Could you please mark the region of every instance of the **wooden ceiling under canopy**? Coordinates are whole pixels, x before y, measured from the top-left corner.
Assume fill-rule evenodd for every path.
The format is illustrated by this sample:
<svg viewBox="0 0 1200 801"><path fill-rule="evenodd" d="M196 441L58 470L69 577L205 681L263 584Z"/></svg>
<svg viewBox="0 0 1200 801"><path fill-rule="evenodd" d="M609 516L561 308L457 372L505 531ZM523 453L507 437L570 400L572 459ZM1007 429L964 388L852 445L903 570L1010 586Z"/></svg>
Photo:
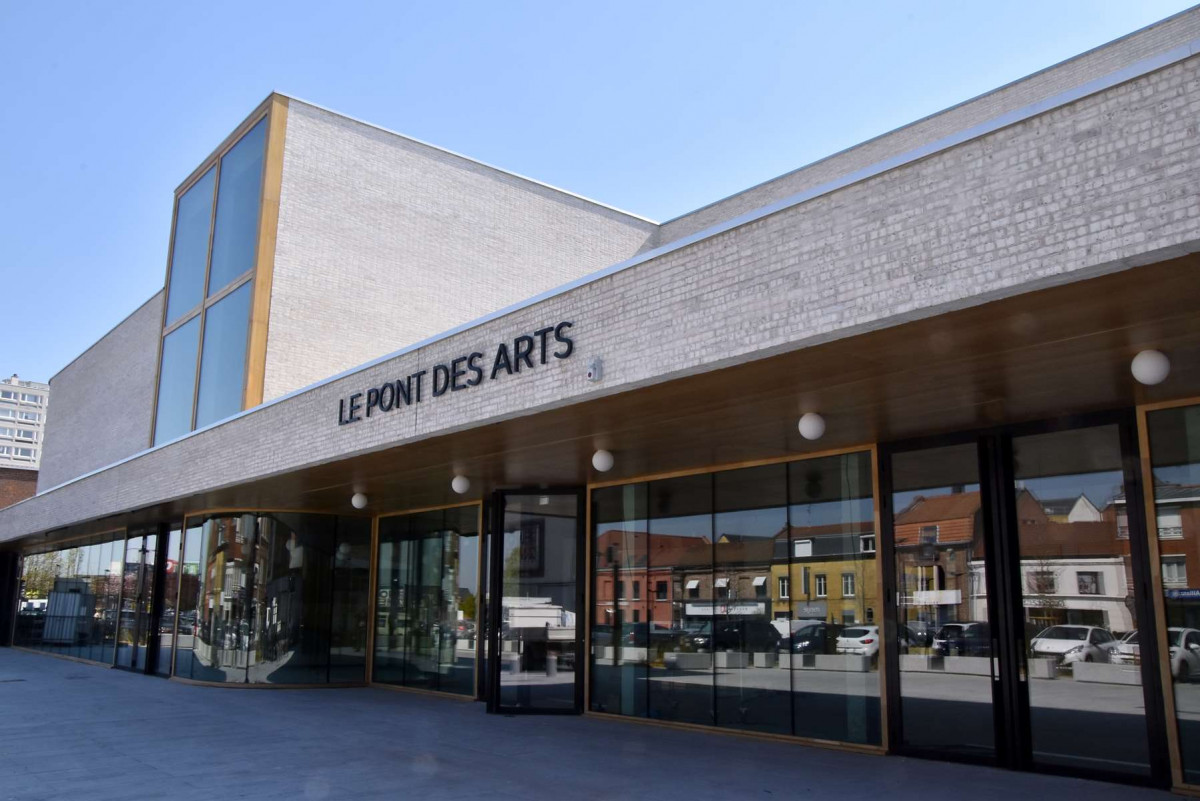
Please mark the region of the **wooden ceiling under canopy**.
<svg viewBox="0 0 1200 801"><path fill-rule="evenodd" d="M332 463L155 507L106 522L134 525L197 510L221 508L304 509L354 513L349 500L356 487L368 494L371 515L462 502L498 487L565 486L803 454L870 443L1200 395L1200 257L1191 256L1046 289L690 377ZM1140 387L1130 376L1129 362L1141 348L1159 348L1171 356L1172 375L1159 387ZM827 433L817 444L803 440L796 429L799 415L817 410L827 418ZM614 451L613 471L597 475L589 461L597 446ZM461 497L450 491L450 479L458 471L471 478L471 492Z"/></svg>

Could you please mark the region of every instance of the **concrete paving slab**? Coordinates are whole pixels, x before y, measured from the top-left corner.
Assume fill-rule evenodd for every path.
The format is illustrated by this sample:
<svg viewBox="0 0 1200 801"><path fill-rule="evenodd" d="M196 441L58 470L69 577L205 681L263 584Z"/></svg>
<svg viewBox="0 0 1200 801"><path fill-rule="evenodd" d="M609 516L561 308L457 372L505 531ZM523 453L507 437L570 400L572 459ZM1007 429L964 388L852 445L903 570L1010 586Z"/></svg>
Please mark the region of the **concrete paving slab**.
<svg viewBox="0 0 1200 801"><path fill-rule="evenodd" d="M28 801L172 798L178 801L222 799L419 799L423 800L568 798L572 801L619 801L646 797L695 801L739 799L957 799L988 800L1086 798L1090 801L1167 801L1168 793L1121 785L895 757L876 757L792 744L582 717L487 716L480 705L380 689L255 690L197 687L0 647L0 801Z"/></svg>

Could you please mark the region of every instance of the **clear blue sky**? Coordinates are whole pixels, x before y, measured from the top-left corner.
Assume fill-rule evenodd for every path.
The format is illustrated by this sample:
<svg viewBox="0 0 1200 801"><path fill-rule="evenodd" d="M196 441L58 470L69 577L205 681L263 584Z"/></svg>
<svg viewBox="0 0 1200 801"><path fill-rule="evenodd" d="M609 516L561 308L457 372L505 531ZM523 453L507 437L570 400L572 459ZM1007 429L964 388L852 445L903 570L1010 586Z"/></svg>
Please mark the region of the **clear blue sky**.
<svg viewBox="0 0 1200 801"><path fill-rule="evenodd" d="M45 381L162 286L174 187L270 92L278 90L653 219L665 220L1070 57L1184 9L1189 3L1155 0L999 2L639 2L292 2L273 6L249 2L0 3L0 286L5 286L0 372Z"/></svg>

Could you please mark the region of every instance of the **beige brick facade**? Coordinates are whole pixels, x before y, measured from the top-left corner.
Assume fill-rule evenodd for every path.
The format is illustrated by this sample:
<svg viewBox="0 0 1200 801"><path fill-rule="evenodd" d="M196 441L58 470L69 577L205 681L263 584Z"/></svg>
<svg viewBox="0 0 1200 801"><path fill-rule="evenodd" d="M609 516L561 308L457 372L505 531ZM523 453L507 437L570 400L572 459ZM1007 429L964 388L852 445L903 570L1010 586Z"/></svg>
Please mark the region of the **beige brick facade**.
<svg viewBox="0 0 1200 801"><path fill-rule="evenodd" d="M637 254L652 236L657 225L292 99L289 105L277 252L275 260L264 396L267 401Z"/></svg>
<svg viewBox="0 0 1200 801"><path fill-rule="evenodd" d="M43 491L90 471L100 468L143 450L149 445L155 391L156 363L164 293L160 291L51 379L51 392L56 401L48 409L47 429L37 487Z"/></svg>

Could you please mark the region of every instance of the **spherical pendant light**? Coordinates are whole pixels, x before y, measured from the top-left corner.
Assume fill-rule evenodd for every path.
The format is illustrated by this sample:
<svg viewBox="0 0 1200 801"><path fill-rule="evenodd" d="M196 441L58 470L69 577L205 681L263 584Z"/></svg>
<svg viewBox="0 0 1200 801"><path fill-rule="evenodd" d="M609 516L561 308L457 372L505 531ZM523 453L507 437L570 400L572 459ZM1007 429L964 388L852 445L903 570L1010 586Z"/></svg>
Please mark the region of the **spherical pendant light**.
<svg viewBox="0 0 1200 801"><path fill-rule="evenodd" d="M798 428L801 436L808 440L817 440L821 438L825 432L826 428L826 424L824 418L819 414L810 412L802 415L799 421Z"/></svg>
<svg viewBox="0 0 1200 801"><path fill-rule="evenodd" d="M606 472L612 469L614 465L614 459L613 455L610 451L603 449L599 449L593 454L592 461L592 465L597 472Z"/></svg>
<svg viewBox="0 0 1200 801"><path fill-rule="evenodd" d="M1143 385L1156 385L1162 382L1168 377L1170 370L1170 362L1167 356L1158 350L1149 349L1139 352L1131 362L1131 371L1135 379Z"/></svg>

